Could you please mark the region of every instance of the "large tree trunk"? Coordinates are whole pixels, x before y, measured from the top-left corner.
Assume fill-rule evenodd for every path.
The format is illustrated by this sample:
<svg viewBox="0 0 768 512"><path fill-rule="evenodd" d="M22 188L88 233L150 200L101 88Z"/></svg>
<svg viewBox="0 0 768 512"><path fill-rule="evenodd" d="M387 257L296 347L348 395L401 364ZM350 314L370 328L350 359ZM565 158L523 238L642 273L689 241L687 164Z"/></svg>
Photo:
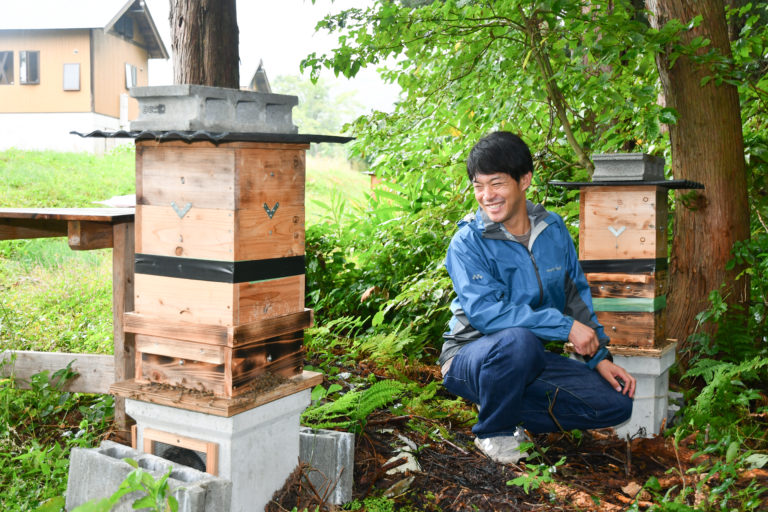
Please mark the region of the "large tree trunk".
<svg viewBox="0 0 768 512"><path fill-rule="evenodd" d="M671 261L666 330L667 337L678 339L683 347L696 325L695 315L708 306L707 299L709 292L726 283L727 302L746 305L748 298L748 280L735 280L738 268L729 272L725 269L734 242L749 238L749 217L742 128L738 93L736 87L723 83L717 86L714 79L701 86L701 80L714 73L683 55L671 65L668 50L657 55L657 64L667 104L678 112L677 123L669 126L671 139L672 169L675 178L692 180L705 184L706 190L678 193ZM651 23L657 29L671 19L678 19L687 24L698 14L704 18L699 26L683 35L683 44L698 36L711 39L711 47L730 59L731 54L723 0L646 0L652 14Z"/></svg>
<svg viewBox="0 0 768 512"><path fill-rule="evenodd" d="M175 84L191 84L239 89L239 69L238 32L235 0L170 0L170 18L172 33L173 72Z"/></svg>

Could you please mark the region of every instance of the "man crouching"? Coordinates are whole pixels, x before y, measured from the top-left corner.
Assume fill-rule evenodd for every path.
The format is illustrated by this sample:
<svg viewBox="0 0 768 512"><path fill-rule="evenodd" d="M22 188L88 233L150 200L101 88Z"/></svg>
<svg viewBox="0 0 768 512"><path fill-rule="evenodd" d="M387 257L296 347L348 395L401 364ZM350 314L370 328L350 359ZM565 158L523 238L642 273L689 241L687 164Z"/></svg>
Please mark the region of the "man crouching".
<svg viewBox="0 0 768 512"><path fill-rule="evenodd" d="M466 168L480 208L461 221L447 251L446 263L456 294L451 306L453 314L439 360L447 390L479 405L478 423L474 425L475 443L489 458L502 463L514 463L527 456L518 448L525 437L523 428L535 433L614 426L627 420L631 414L636 381L628 372L613 363L607 347L609 341L594 312L589 287L578 260L574 244L561 217L525 199L532 178L533 162L529 148L518 136L507 132L495 132L481 139L470 152ZM544 340L569 340L584 362L544 350Z"/></svg>

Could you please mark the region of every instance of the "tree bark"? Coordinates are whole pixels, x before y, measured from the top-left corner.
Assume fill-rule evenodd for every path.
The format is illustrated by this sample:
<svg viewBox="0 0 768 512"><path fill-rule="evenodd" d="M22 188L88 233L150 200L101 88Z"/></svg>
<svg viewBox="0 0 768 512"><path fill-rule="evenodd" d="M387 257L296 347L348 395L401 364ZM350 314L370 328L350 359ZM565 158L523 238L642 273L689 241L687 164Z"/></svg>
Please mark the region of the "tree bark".
<svg viewBox="0 0 768 512"><path fill-rule="evenodd" d="M170 0L170 18L172 34L173 71L175 84L191 84L239 89L239 73L238 32L235 0Z"/></svg>
<svg viewBox="0 0 768 512"><path fill-rule="evenodd" d="M742 128L738 92L734 86L712 80L701 86L701 80L713 74L709 69L685 55L680 56L671 66L669 48L657 55L657 62L667 106L676 109L678 116L677 123L669 126L671 142L672 170L675 178L696 181L705 185L705 190L677 193L667 306L666 336L679 340L681 348L687 348L686 339L696 328L695 315L708 307L708 294L725 282L724 296L730 304L747 304L749 284L746 278L735 280L739 269L725 270L734 241L749 239L749 214ZM647 0L648 9L652 12L651 23L657 29L673 18L688 24L697 14L703 17L701 24L683 35L683 45L698 35L710 39L712 47L730 59L731 54L723 0Z"/></svg>

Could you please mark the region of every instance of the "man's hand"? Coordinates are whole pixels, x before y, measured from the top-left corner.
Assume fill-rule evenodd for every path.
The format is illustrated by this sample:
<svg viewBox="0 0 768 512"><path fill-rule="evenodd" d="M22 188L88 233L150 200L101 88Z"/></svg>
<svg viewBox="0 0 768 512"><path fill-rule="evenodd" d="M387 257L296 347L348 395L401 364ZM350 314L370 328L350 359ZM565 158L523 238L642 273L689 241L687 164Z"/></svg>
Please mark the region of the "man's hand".
<svg viewBox="0 0 768 512"><path fill-rule="evenodd" d="M574 320L571 330L568 337L568 341L572 343L577 354L584 356L593 356L599 348L599 341L595 332L592 328L578 321Z"/></svg>
<svg viewBox="0 0 768 512"><path fill-rule="evenodd" d="M636 379L623 369L605 358L597 364L596 369L605 380L617 391L632 398L634 397L636 383Z"/></svg>

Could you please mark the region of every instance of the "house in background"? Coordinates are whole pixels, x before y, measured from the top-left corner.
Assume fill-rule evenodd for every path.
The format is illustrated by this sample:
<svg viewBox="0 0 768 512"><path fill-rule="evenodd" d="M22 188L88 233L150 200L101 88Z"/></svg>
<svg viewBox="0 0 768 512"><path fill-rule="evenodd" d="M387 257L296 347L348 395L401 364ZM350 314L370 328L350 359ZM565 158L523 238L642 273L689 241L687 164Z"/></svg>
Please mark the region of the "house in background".
<svg viewBox="0 0 768 512"><path fill-rule="evenodd" d="M143 0L22 0L5 4L0 15L0 148L38 149L101 152L126 139L81 138L68 132L75 130L84 133L99 129L106 130L128 129L129 121L138 116L138 102L127 95L130 87L148 85L148 58L168 59L168 53Z"/></svg>

